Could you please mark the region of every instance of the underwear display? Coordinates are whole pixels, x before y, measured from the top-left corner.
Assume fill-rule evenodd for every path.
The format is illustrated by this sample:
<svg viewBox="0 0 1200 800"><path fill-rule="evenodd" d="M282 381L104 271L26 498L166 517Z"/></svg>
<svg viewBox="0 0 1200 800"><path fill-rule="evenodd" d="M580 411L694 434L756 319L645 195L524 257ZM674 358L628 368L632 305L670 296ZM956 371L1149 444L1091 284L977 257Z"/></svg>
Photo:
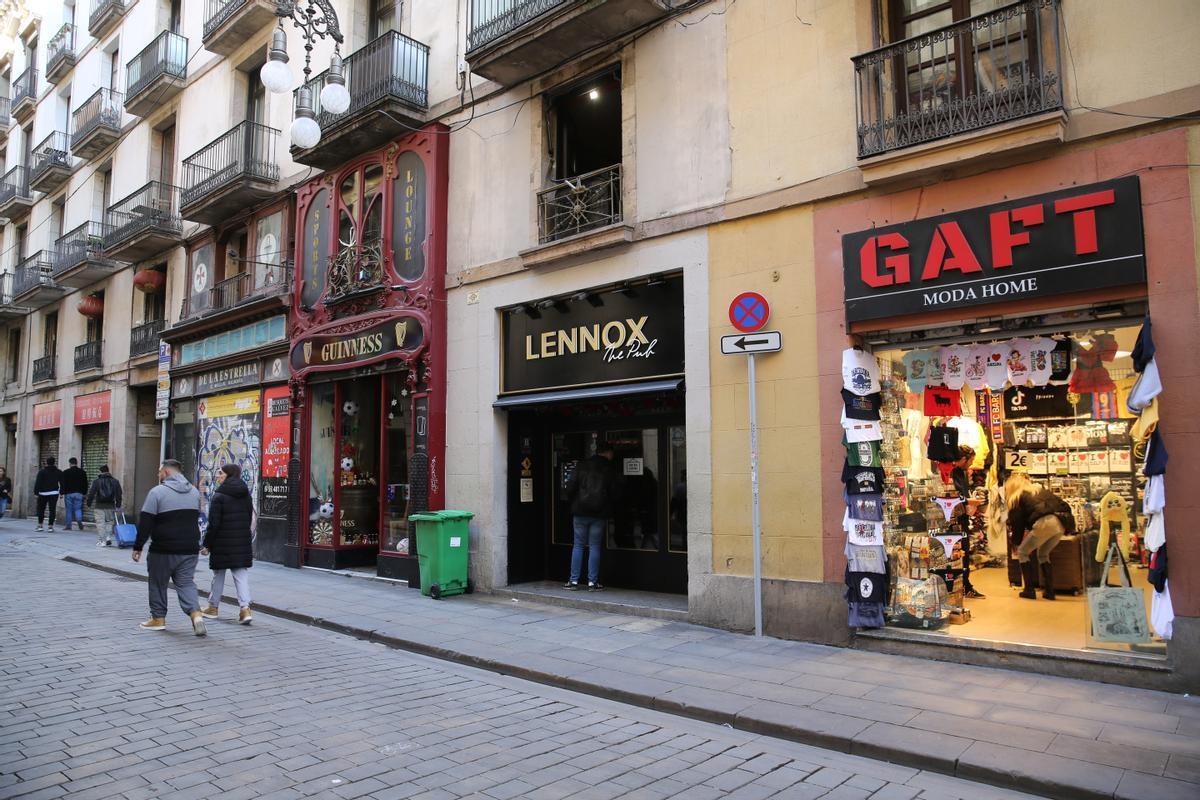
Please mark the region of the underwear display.
<svg viewBox="0 0 1200 800"><path fill-rule="evenodd" d="M951 520L955 508L963 502L962 497L953 497L951 498L931 498L939 507L942 511L947 522Z"/></svg>
<svg viewBox="0 0 1200 800"><path fill-rule="evenodd" d="M949 535L937 535L932 537L942 544L946 560L950 561L954 560L954 545L964 538L962 534L953 534Z"/></svg>

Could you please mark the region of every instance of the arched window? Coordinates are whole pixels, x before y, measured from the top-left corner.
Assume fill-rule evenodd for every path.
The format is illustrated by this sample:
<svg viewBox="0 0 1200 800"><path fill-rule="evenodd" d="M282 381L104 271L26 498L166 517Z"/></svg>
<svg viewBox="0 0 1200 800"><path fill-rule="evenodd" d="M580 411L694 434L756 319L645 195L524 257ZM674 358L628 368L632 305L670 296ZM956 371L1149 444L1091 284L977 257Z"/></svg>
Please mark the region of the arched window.
<svg viewBox="0 0 1200 800"><path fill-rule="evenodd" d="M384 285L384 260L382 228L384 195L383 190L383 167L376 162L356 169L341 178L335 196L337 224L337 241L334 255L329 264L330 297L344 296L378 288Z"/></svg>

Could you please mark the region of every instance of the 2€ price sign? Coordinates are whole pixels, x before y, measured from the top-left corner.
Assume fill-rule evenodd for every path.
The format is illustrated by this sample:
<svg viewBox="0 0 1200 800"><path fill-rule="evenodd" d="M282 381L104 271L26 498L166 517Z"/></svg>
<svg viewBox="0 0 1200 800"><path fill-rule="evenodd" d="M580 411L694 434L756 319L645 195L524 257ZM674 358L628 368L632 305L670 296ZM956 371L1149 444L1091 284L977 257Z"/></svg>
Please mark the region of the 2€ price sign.
<svg viewBox="0 0 1200 800"><path fill-rule="evenodd" d="M769 319L770 311L768 302L762 295L755 292L743 292L734 298L729 308L729 318L732 325L740 332L749 333L757 331L764 327Z"/></svg>

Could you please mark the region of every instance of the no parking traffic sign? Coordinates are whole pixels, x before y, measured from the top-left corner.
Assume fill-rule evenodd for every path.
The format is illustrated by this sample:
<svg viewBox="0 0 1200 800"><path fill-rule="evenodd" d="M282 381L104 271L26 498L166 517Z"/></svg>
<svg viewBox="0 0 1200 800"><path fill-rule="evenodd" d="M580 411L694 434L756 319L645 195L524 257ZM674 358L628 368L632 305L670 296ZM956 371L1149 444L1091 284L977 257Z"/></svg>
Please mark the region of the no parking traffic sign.
<svg viewBox="0 0 1200 800"><path fill-rule="evenodd" d="M770 310L768 302L762 295L755 292L743 292L734 298L729 308L729 317L732 325L738 330L744 333L756 332L765 326L769 318Z"/></svg>

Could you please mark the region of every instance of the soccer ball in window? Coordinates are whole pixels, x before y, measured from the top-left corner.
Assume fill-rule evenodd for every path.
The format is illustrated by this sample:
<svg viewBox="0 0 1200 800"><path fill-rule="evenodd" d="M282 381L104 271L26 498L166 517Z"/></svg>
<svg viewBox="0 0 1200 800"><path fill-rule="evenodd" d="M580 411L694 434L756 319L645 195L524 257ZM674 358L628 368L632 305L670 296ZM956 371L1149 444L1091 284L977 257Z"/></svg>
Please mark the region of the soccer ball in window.
<svg viewBox="0 0 1200 800"><path fill-rule="evenodd" d="M343 412L348 416L356 416L359 410L359 405L356 401L348 400L343 403Z"/></svg>
<svg viewBox="0 0 1200 800"><path fill-rule="evenodd" d="M345 472L351 471L354 467L354 462L353 458L349 457L343 457L340 462L341 470Z"/></svg>
<svg viewBox="0 0 1200 800"><path fill-rule="evenodd" d="M331 502L324 502L319 508L318 513L321 519L331 519L334 514L334 504Z"/></svg>

